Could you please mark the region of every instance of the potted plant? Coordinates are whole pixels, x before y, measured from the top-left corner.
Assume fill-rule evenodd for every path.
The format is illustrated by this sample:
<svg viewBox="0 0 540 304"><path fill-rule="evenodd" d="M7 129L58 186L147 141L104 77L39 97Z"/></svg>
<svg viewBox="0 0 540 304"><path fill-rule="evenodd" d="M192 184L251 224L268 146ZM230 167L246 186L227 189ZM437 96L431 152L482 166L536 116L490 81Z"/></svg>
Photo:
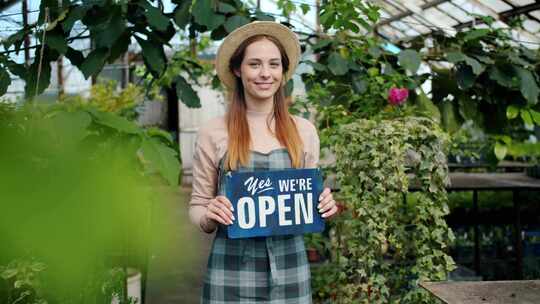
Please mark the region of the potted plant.
<svg viewBox="0 0 540 304"><path fill-rule="evenodd" d="M322 261L323 257L326 247L326 241L324 237L321 233L312 233L304 235L304 238L307 256L310 263L317 263Z"/></svg>

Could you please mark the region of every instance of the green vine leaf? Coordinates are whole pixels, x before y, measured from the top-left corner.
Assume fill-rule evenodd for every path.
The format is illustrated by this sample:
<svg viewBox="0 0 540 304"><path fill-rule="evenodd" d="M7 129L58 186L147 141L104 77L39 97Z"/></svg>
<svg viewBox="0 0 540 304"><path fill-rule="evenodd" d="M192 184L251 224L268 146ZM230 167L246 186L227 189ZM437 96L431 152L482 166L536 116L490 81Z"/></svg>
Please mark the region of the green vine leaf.
<svg viewBox="0 0 540 304"><path fill-rule="evenodd" d="M490 33L492 31L489 29L476 29L469 31L464 37L464 41L468 41L478 39L484 37Z"/></svg>
<svg viewBox="0 0 540 304"><path fill-rule="evenodd" d="M219 2L218 6L218 10L219 12L227 14L228 13L234 13L238 10L235 7L229 4L221 2Z"/></svg>
<svg viewBox="0 0 540 304"><path fill-rule="evenodd" d="M227 19L227 20L224 25L225 28L229 33L233 31L237 28L249 23L250 21L249 19L243 16L236 15Z"/></svg>
<svg viewBox="0 0 540 304"><path fill-rule="evenodd" d="M498 160L502 160L504 159L506 155L508 150L507 146L498 142L495 144L494 151L494 152Z"/></svg>
<svg viewBox="0 0 540 304"><path fill-rule="evenodd" d="M166 31L169 24L169 18L168 18L164 15L163 14L160 9L157 8L150 5L147 5L145 13L145 15L147 19L149 24L156 29L160 31Z"/></svg>
<svg viewBox="0 0 540 304"><path fill-rule="evenodd" d="M520 115L524 123L529 126L533 126L533 116L532 118L530 111L526 109L522 109L520 112Z"/></svg>
<svg viewBox="0 0 540 304"><path fill-rule="evenodd" d="M530 105L535 105L538 100L538 96L540 93L540 89L537 84L531 72L525 68L519 67L515 67L518 76L520 80L520 88L521 92Z"/></svg>
<svg viewBox="0 0 540 304"><path fill-rule="evenodd" d="M6 93L8 88L11 83L11 79L9 74L4 68L0 68L0 96Z"/></svg>
<svg viewBox="0 0 540 304"><path fill-rule="evenodd" d="M157 172L166 179L170 186L174 186L178 184L178 179L180 172L180 163L178 160L176 151L163 145L156 138L145 138L142 142L140 151L143 161L149 172L152 173Z"/></svg>
<svg viewBox="0 0 540 304"><path fill-rule="evenodd" d="M145 40L136 36L136 39L140 45L142 49L143 57L147 66L149 67L153 74L158 76L162 74L165 68L166 62L165 53L164 55L163 47L159 44L153 43L150 41Z"/></svg>
<svg viewBox="0 0 540 304"><path fill-rule="evenodd" d="M509 105L511 106L508 106L506 111L506 115L508 119L514 119L518 116L519 112L520 111L518 107L514 105Z"/></svg>
<svg viewBox="0 0 540 304"><path fill-rule="evenodd" d="M101 125L109 127L119 132L131 134L137 134L141 133L141 129L134 123L130 121L123 117L108 112L104 112L92 109L86 110L94 117L96 122Z"/></svg>
<svg viewBox="0 0 540 304"><path fill-rule="evenodd" d="M176 24L177 24L179 28L184 29L189 22L191 17L190 12L191 1L184 1L174 9L174 20Z"/></svg>
<svg viewBox="0 0 540 304"><path fill-rule="evenodd" d="M30 67L27 75L25 87L25 97L32 97L42 93L50 84L50 78L51 70L49 62L50 61L44 60L41 67L41 72L39 72L39 60L35 60ZM38 81L38 73L39 75L39 84ZM37 85L37 91L36 88L36 83Z"/></svg>
<svg viewBox="0 0 540 304"><path fill-rule="evenodd" d="M530 109L529 111L533 120L537 126L540 126L540 112L538 112L534 110Z"/></svg>
<svg viewBox="0 0 540 304"><path fill-rule="evenodd" d="M187 107L191 108L200 108L201 106L200 100L198 95L182 76L177 76L176 81L176 91L178 96Z"/></svg>
<svg viewBox="0 0 540 304"><path fill-rule="evenodd" d="M474 74L471 67L467 65L461 65L463 64L459 65L458 66L456 73L457 82L460 89L465 90L470 88L474 85L475 79Z"/></svg>
<svg viewBox="0 0 540 304"><path fill-rule="evenodd" d="M421 58L417 51L413 50L405 50L401 52L400 52L398 56L398 60L400 65L412 73L415 74L420 66L421 60Z"/></svg>
<svg viewBox="0 0 540 304"><path fill-rule="evenodd" d="M213 0L197 0L193 6L192 13L194 17L196 22L207 27L211 31L215 29L221 25L225 22L225 16L220 14L216 14L213 7Z"/></svg>
<svg viewBox="0 0 540 304"><path fill-rule="evenodd" d="M61 54L65 54L67 52L68 44L67 46L66 36L65 38L62 34L55 32L51 32L46 37L46 44L51 48L57 51Z"/></svg>
<svg viewBox="0 0 540 304"><path fill-rule="evenodd" d="M108 50L104 48L100 48L92 51L80 65L80 69L86 80L91 76L97 75L102 69L105 63L105 61L108 55Z"/></svg>
<svg viewBox="0 0 540 304"><path fill-rule="evenodd" d="M336 75L342 75L346 74L349 69L348 66L348 61L343 58L340 54L336 52L332 52L329 57L328 60L328 67L333 74Z"/></svg>

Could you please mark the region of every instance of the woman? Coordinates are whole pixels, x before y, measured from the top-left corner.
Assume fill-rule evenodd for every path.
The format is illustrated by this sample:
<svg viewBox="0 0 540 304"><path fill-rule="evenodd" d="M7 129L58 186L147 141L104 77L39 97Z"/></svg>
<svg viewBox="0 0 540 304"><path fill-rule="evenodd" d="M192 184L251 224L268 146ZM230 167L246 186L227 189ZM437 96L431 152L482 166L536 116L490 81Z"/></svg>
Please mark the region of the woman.
<svg viewBox="0 0 540 304"><path fill-rule="evenodd" d="M209 260L203 288L202 303L238 303L242 302L283 303L311 303L310 274L302 236L296 235L235 239L227 239L226 226L234 221L231 202L224 196L225 190L224 176L229 171L277 170L291 168L316 168L319 156L319 139L315 128L309 121L289 114L284 95L284 85L294 72L299 60L300 48L296 35L286 27L274 22L254 22L237 29L226 37L217 54L216 65L218 76L230 93L230 102L227 114L205 123L199 130L194 157L192 198L190 204L190 219L206 233L216 232ZM326 188L319 199L319 212L326 218L336 213L337 209L330 190Z"/></svg>

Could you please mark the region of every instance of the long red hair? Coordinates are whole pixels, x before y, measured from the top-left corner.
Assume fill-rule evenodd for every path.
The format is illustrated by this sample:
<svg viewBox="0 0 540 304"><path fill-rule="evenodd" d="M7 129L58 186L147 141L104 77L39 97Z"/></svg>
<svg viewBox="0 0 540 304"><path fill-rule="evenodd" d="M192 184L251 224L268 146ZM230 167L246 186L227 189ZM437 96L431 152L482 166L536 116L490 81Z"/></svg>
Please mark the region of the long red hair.
<svg viewBox="0 0 540 304"><path fill-rule="evenodd" d="M249 155L251 143L251 139L246 114L247 108L244 93L244 88L240 78L236 76L236 85L230 97L230 103L226 118L228 134L228 151L226 161L226 165L229 170L236 170L238 164L246 166L249 161ZM303 143L300 137L295 121L288 111L288 103L286 102L283 84L282 83L274 95L273 117L275 120L275 135L282 146L287 148L293 167L298 168L302 166ZM262 39L266 39L274 43L278 48L280 52L284 75L288 71L289 65L289 59L280 41L271 36L263 35L255 35L243 41L232 56L229 63L229 68L234 75L234 70L239 70L244 57L246 48L251 44Z"/></svg>

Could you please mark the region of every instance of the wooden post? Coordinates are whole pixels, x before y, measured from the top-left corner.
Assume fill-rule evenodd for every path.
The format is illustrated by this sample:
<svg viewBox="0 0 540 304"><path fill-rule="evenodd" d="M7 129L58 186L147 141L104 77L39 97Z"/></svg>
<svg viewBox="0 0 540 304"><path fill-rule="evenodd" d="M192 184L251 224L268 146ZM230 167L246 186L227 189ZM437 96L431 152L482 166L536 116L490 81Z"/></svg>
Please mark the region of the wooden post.
<svg viewBox="0 0 540 304"><path fill-rule="evenodd" d="M479 225L477 220L475 220L474 227L474 269L477 275L481 274L480 273L480 236ZM478 192L475 190L473 190L473 215L475 219L478 219L479 208L478 207Z"/></svg>
<svg viewBox="0 0 540 304"><path fill-rule="evenodd" d="M122 69L121 86L122 88L126 88L128 83L129 83L129 76L130 78L129 71L129 53L128 51L123 55L122 60Z"/></svg>
<svg viewBox="0 0 540 304"><path fill-rule="evenodd" d="M58 94L59 99L64 93L64 88L63 69L63 57L61 54L57 60L57 78Z"/></svg>
<svg viewBox="0 0 540 304"><path fill-rule="evenodd" d="M29 52L30 44L30 39L28 35L25 35L24 40L24 51L25 65L27 68L30 64L30 56ZM22 3L22 10L23 28L26 28L28 25L28 5L27 0L23 0Z"/></svg>
<svg viewBox="0 0 540 304"><path fill-rule="evenodd" d="M523 279L523 255L522 244L521 221L520 212L521 206L519 200L518 190L513 190L513 197L514 219L515 217L514 226L514 247L516 261L515 266L516 264L516 279L520 280Z"/></svg>

